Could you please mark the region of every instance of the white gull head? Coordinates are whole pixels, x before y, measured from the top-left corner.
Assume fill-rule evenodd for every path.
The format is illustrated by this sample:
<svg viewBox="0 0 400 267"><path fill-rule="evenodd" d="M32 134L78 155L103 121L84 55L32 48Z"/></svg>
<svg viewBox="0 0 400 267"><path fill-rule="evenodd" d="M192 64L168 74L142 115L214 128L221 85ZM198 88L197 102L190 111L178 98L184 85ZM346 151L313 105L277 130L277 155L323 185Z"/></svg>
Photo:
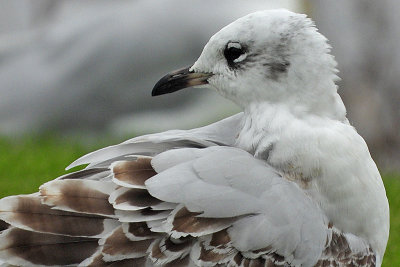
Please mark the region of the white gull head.
<svg viewBox="0 0 400 267"><path fill-rule="evenodd" d="M239 19L225 27L213 36L205 47L201 55L191 69L195 72L211 73L214 75L207 80L219 93L241 106L245 109L254 104L263 103L286 106L290 110L298 115L311 113L317 115L341 120L345 120L345 108L337 92L336 79L336 63L333 56L329 54L330 48L325 37L318 32L313 22L304 15L281 9L255 12Z"/></svg>

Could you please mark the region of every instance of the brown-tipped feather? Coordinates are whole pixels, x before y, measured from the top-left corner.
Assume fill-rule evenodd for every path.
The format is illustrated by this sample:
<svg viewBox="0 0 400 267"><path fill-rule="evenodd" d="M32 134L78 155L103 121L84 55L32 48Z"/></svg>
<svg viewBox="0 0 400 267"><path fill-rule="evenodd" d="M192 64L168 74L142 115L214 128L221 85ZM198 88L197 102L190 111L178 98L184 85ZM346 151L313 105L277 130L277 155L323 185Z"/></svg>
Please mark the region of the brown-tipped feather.
<svg viewBox="0 0 400 267"><path fill-rule="evenodd" d="M139 189L129 189L119 195L115 200L115 204L122 204L122 203L130 205L136 207L143 207L143 208L152 206L161 203L162 201L153 197L149 194L147 190Z"/></svg>
<svg viewBox="0 0 400 267"><path fill-rule="evenodd" d="M128 239L135 241L149 239L153 239L159 237L161 237L161 234L157 233L151 231L148 226L147 223L143 222L138 222L136 223L131 223L123 224L123 228L124 232Z"/></svg>
<svg viewBox="0 0 400 267"><path fill-rule="evenodd" d="M144 188L145 184L145 181L156 174L154 170L151 165L151 158L144 157L140 157L136 160L130 161L122 161L118 162L114 165L112 169L115 179L121 181L130 185L139 187Z"/></svg>
<svg viewBox="0 0 400 267"><path fill-rule="evenodd" d="M203 243L202 245L201 243L201 248L199 260L203 261L201 262L214 263L222 263L228 261L232 257L233 249L228 251L227 253L219 253L218 251L211 249L210 250L205 248Z"/></svg>
<svg viewBox="0 0 400 267"><path fill-rule="evenodd" d="M0 254L3 259L7 259L11 264L20 265L23 263L38 264L47 266L50 265L65 265L72 264L76 265L92 255L95 251L98 245L98 240L89 238L71 237L59 235L46 234L28 231L16 228L12 228L3 232L2 237L2 243L0 246ZM20 260L22 259L26 262Z"/></svg>
<svg viewBox="0 0 400 267"><path fill-rule="evenodd" d="M193 243L193 238L189 237L173 240L169 236L165 236L164 238L154 241L151 245L148 251L150 253L149 258L156 264L164 264L183 258L189 254L191 248Z"/></svg>
<svg viewBox="0 0 400 267"><path fill-rule="evenodd" d="M107 216L114 216L114 208L108 201L109 195L98 190L94 187L97 182L93 181L87 186L83 180L64 180L62 181L54 181L41 187L40 192L44 203L52 206L56 206L60 209L65 209L70 211ZM56 186L56 191L51 189Z"/></svg>
<svg viewBox="0 0 400 267"><path fill-rule="evenodd" d="M226 246L231 240L229 235L226 229L223 230L212 234L210 243L209 244L210 246L217 247Z"/></svg>
<svg viewBox="0 0 400 267"><path fill-rule="evenodd" d="M6 222L24 229L30 229L41 232L67 235L74 236L96 236L104 232L104 217L74 213L63 211L55 210L48 206L41 203L40 197L29 195L27 196L18 196L7 198L11 204L7 207L2 206L3 210L0 213L0 215ZM9 210L4 210L5 208L9 208Z"/></svg>
<svg viewBox="0 0 400 267"><path fill-rule="evenodd" d="M172 240L171 238L168 237L164 238L163 246L167 252L181 252L185 250L187 250L187 248L191 247L193 239L190 237L181 238L178 240Z"/></svg>
<svg viewBox="0 0 400 267"><path fill-rule="evenodd" d="M201 213L194 212L190 212L187 208L183 207L176 213L173 219L172 226L173 226L172 231L188 234L194 235L202 233L211 233L219 231L228 227L238 218L212 218L198 217Z"/></svg>
<svg viewBox="0 0 400 267"><path fill-rule="evenodd" d="M132 241L127 238L123 231L122 227L119 227L106 239L104 243L102 252L105 257L105 261L110 261L126 259L131 258L139 258L145 256L148 248L153 241L153 239L149 239L138 241Z"/></svg>

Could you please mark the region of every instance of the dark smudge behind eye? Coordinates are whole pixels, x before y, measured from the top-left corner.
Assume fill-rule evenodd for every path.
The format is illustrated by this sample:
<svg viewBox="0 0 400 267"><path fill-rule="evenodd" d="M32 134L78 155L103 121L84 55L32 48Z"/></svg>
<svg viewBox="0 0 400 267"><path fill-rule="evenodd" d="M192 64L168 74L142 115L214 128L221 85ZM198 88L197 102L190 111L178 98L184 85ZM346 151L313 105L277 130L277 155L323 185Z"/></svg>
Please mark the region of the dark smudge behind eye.
<svg viewBox="0 0 400 267"><path fill-rule="evenodd" d="M272 62L264 63L263 66L268 67L269 67L269 71L267 73L267 77L273 80L278 80L281 75L287 73L288 69L290 66L290 62L286 61L282 61L284 62Z"/></svg>

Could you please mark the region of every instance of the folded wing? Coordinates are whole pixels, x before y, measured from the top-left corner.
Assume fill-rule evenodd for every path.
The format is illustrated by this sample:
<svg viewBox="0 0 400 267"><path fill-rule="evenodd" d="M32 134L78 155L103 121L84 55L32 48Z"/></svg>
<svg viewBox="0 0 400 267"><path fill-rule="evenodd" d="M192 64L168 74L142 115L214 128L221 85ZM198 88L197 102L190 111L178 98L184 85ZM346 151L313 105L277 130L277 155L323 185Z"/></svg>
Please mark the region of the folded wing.
<svg viewBox="0 0 400 267"><path fill-rule="evenodd" d="M104 266L205 266L344 266L349 263L358 266L370 266L375 264L375 255L367 243L355 236L336 229L307 194L295 184L285 179L272 167L242 150L232 147L240 114L213 125L189 131L176 131L141 137L90 154L77 161L75 165L89 163L88 167L81 171L60 177L41 186L39 193L23 196L12 196L0 200L0 259L10 264L21 266L41 265L48 266L61 265Z"/></svg>

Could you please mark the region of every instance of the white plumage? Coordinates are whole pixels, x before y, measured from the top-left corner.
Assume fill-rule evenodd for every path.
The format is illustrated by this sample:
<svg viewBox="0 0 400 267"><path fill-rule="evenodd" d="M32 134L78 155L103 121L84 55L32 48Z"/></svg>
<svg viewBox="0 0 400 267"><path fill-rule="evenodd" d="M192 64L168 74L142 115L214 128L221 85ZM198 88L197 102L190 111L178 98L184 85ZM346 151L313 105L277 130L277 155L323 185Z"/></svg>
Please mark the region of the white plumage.
<svg viewBox="0 0 400 267"><path fill-rule="evenodd" d="M186 131L177 130L139 137L89 154L74 162L70 167L89 164L85 170L66 175L42 185L39 193L26 196L12 196L0 200L0 217L2 224L0 256L5 262L16 265L45 265L144 266L346 266L380 266L387 243L389 228L389 209L384 187L380 175L364 141L346 119L345 108L337 92L335 63L325 39L306 16L283 10L255 12L230 24L212 37L193 66L166 76L154 87L153 95L169 93L189 86L207 84L242 107L244 112L205 127Z"/></svg>

